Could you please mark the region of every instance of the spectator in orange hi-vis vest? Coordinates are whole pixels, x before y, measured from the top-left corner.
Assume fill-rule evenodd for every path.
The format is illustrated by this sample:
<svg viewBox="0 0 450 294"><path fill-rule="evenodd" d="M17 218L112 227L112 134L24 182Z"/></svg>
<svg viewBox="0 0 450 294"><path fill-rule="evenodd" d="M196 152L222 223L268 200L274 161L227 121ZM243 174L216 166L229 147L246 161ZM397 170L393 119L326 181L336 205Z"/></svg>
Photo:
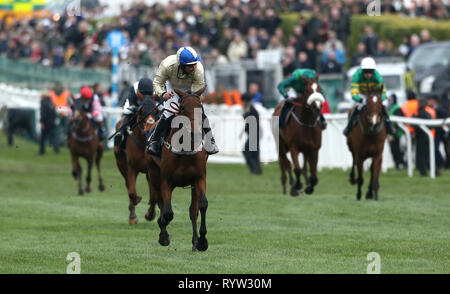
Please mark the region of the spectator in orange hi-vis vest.
<svg viewBox="0 0 450 294"><path fill-rule="evenodd" d="M61 138L66 135L68 130L68 118L70 117L71 111L69 106L70 104L71 94L69 90L65 90L61 83L57 82L52 90L49 91L50 100L51 100L55 107L58 117L56 124L56 130L54 133L55 138L54 139L55 144L59 144L60 140L67 141L67 138Z"/></svg>
<svg viewBox="0 0 450 294"><path fill-rule="evenodd" d="M417 116L419 107L417 97L414 91L412 90L408 90L407 93L407 100L401 107L404 116L406 117L410 117ZM414 132L414 128L410 126L409 127L409 131L412 135Z"/></svg>
<svg viewBox="0 0 450 294"><path fill-rule="evenodd" d="M59 116L61 116L65 117L69 116L69 102L70 96L71 94L69 90L64 90L64 89L61 84L62 83L56 83L54 88L50 91L49 90L50 99L53 103L57 112L58 112Z"/></svg>

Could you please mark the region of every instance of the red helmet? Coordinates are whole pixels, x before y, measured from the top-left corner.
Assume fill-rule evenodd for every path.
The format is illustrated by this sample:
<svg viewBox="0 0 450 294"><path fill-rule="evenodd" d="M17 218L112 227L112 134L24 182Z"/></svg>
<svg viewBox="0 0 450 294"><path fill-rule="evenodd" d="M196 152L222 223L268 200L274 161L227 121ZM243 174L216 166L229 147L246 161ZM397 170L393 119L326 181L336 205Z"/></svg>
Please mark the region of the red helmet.
<svg viewBox="0 0 450 294"><path fill-rule="evenodd" d="M82 87L80 92L81 96L81 98L90 99L93 97L93 92L91 88L86 86L84 87Z"/></svg>

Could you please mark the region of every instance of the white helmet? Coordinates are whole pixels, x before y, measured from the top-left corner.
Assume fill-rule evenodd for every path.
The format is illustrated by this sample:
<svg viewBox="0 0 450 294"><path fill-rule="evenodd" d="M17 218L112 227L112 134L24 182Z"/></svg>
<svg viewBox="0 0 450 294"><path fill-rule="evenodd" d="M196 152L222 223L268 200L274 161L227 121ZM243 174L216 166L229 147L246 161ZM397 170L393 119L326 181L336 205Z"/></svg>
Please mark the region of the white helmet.
<svg viewBox="0 0 450 294"><path fill-rule="evenodd" d="M371 70L375 70L376 68L376 64L375 60L371 57L366 57L362 59L361 64L361 69L364 70L366 69Z"/></svg>

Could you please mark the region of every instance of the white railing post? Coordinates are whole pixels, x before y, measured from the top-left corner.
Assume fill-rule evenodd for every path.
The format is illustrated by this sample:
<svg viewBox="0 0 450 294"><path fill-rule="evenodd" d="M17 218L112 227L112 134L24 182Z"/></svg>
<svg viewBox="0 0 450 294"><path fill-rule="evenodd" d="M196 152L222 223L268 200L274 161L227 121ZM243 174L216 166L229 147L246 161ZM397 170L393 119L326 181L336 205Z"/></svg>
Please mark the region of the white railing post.
<svg viewBox="0 0 450 294"><path fill-rule="evenodd" d="M430 164L429 162L430 168L430 176L433 180L434 179L436 174L435 165L435 150L434 145L435 147L433 135L432 135L431 130L426 127L422 125L419 125L419 126L427 135L429 139L429 156Z"/></svg>
<svg viewBox="0 0 450 294"><path fill-rule="evenodd" d="M408 128L402 123L397 123L397 125L401 128L405 135L407 143L407 160L408 176L411 177L413 176L413 171L412 152L412 140L411 135Z"/></svg>

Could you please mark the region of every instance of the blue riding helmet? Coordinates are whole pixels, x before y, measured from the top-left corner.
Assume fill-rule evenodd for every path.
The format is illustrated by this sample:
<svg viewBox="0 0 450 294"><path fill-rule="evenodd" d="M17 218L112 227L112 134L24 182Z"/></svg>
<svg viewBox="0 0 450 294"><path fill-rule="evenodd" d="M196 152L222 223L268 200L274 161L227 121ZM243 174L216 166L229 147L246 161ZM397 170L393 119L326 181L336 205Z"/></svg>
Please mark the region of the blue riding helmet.
<svg viewBox="0 0 450 294"><path fill-rule="evenodd" d="M181 65L189 65L196 64L197 62L202 60L201 56L199 56L193 48L188 46L184 46L177 51L177 56L178 60Z"/></svg>

